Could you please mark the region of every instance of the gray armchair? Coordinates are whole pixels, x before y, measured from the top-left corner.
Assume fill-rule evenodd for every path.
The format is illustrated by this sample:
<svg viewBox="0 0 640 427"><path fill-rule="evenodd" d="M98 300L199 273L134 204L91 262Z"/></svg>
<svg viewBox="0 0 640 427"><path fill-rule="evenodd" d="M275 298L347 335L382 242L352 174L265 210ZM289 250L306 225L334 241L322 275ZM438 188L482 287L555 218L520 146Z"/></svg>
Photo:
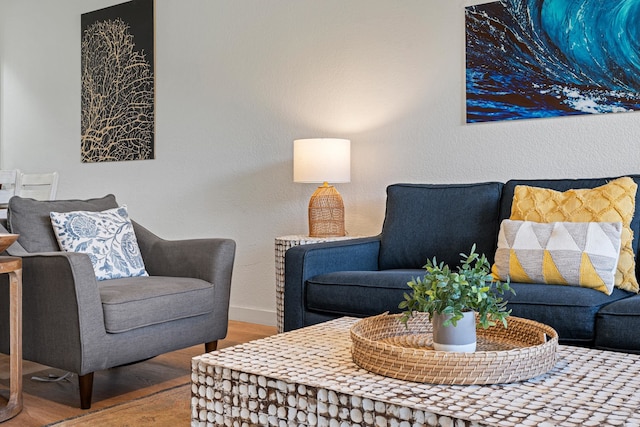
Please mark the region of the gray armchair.
<svg viewBox="0 0 640 427"><path fill-rule="evenodd" d="M235 249L234 240L218 238L172 241L163 240L138 224L133 223L138 243L149 277L135 277L97 281L88 255L60 251L49 218L49 211L66 212L79 210L100 211L118 206L114 196L109 195L99 199L44 201L14 197L9 204L7 227L11 232L20 234L19 240L7 249L7 254L23 258L23 357L28 360L75 373L79 378L81 408L90 409L94 372L147 359L171 351L203 343L207 352L215 350L218 340L223 339L227 332L230 288ZM8 323L8 286L0 285L0 321ZM0 352L8 353L9 331L0 327ZM0 280L7 280L5 275L0 275Z"/></svg>

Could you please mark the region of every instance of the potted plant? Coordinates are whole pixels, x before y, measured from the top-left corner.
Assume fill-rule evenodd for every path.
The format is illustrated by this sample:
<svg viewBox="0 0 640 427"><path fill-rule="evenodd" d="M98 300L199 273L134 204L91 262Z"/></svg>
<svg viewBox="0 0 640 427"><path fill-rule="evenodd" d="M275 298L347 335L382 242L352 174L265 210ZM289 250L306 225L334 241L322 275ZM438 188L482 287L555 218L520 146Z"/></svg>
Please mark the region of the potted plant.
<svg viewBox="0 0 640 427"><path fill-rule="evenodd" d="M480 255L476 253L474 244L469 255L461 254L461 263L456 272L442 262L438 264L435 257L424 266L426 272L424 276L412 279L408 284L413 292L404 294L404 300L399 304L399 308L404 310L400 320L406 325L415 312L427 312L433 327L435 349L441 351L457 351L474 352L476 345L476 325L481 326L485 329L500 322L507 328L507 318L512 310L506 310L507 301L502 298L506 291L515 294L508 281L501 282L494 279L490 272L490 265L484 254Z"/></svg>

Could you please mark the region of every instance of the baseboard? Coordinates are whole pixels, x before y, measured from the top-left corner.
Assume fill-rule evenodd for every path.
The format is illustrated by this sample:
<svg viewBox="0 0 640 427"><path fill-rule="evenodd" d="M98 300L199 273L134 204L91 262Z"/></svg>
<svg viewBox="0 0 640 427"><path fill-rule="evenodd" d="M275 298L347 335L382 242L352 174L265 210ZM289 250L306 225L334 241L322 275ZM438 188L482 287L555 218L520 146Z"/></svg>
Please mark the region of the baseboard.
<svg viewBox="0 0 640 427"><path fill-rule="evenodd" d="M271 326L276 326L276 313L273 311L234 306L229 306L229 318L232 320L247 322Z"/></svg>

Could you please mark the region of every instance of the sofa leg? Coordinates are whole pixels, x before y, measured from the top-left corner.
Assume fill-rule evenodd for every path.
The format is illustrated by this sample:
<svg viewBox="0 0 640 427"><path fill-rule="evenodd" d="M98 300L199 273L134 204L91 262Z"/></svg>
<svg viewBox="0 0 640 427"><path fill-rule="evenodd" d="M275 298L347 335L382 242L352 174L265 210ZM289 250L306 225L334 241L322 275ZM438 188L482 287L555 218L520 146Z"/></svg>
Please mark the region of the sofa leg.
<svg viewBox="0 0 640 427"><path fill-rule="evenodd" d="M81 409L90 409L91 405L92 395L93 381L94 373L92 372L87 374L78 376L80 395Z"/></svg>
<svg viewBox="0 0 640 427"><path fill-rule="evenodd" d="M208 353L215 351L217 348L218 341L213 341L211 342L209 342L205 343L205 352Z"/></svg>

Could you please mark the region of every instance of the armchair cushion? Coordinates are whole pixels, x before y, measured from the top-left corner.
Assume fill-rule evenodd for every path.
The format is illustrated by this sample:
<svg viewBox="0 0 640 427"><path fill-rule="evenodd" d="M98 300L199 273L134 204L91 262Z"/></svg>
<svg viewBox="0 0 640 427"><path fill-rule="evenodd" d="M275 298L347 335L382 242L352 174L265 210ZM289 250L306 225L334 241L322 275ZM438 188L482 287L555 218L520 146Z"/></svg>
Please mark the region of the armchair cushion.
<svg viewBox="0 0 640 427"><path fill-rule="evenodd" d="M11 198L8 205L7 222L10 232L19 234L18 243L28 252L55 252L60 251L51 223L50 212L91 211L101 211L118 207L115 196L110 194L101 198L82 200L68 200L42 201L16 196Z"/></svg>
<svg viewBox="0 0 640 427"><path fill-rule="evenodd" d="M53 229L61 249L70 252L77 252L89 255L97 279L102 280L141 276L148 276L145 268L131 220L129 218L126 205L117 208L99 212L80 211L64 212L50 212Z"/></svg>
<svg viewBox="0 0 640 427"><path fill-rule="evenodd" d="M206 314L212 312L215 299L214 294L214 285L203 280L190 278L152 276L115 279L98 282L100 297L102 304L104 315L105 328L108 333L120 333L143 327Z"/></svg>

